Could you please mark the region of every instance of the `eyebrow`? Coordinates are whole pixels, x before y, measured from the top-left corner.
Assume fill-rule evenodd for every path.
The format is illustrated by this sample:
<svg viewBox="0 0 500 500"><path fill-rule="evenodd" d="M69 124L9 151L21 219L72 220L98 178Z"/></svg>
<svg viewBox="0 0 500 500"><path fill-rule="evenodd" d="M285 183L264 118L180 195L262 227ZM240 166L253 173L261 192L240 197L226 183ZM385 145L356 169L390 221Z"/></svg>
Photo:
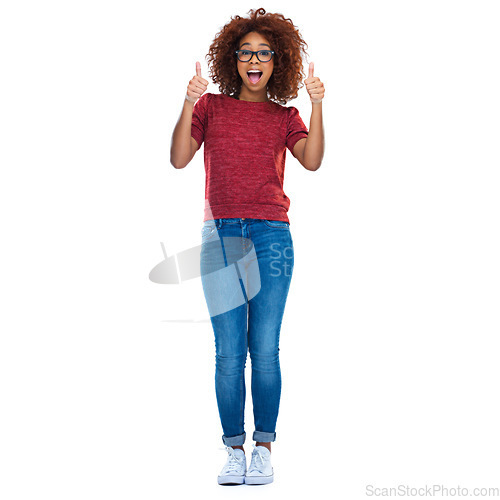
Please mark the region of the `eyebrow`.
<svg viewBox="0 0 500 500"><path fill-rule="evenodd" d="M259 46L264 45L269 47L270 48L271 48L270 45L264 43L260 43L262 44L259 44ZM252 45L248 42L244 43L240 46L240 48L244 45Z"/></svg>

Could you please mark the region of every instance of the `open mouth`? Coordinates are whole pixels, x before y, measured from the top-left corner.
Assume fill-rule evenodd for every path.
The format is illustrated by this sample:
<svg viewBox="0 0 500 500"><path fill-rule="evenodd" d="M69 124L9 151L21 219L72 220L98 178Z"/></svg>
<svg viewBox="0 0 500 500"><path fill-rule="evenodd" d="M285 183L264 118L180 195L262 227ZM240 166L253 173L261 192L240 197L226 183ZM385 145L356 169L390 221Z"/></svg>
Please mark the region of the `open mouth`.
<svg viewBox="0 0 500 500"><path fill-rule="evenodd" d="M249 81L253 84L255 84L259 82L262 77L263 73L260 71L248 71L247 74Z"/></svg>

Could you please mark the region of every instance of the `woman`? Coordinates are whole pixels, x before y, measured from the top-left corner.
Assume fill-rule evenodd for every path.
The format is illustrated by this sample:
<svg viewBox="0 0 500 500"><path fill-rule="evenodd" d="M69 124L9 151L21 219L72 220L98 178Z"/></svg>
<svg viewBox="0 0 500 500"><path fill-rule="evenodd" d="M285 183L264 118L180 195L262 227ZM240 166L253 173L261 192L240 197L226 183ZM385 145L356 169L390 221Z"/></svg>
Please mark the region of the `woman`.
<svg viewBox="0 0 500 500"><path fill-rule="evenodd" d="M313 63L309 67L309 77L304 81L312 103L310 130L306 128L296 108L283 106L291 99L296 98L302 79L302 53L306 44L292 22L280 14L270 14L261 9L250 11L249 18L234 17L217 35L208 51L212 80L219 85L220 94L205 93L209 81L202 78L200 62L196 62L196 74L189 82L182 113L172 135L171 162L175 168L184 168L205 141L204 155L206 175L204 220L200 266L203 287L215 336L216 352L215 388L223 434L222 439L230 456L217 480L219 484L265 484L274 481L270 458L271 444L276 438L275 430L281 391L281 377L279 361L279 341L280 329L293 269L293 245L287 213L290 201L283 191L286 147L307 170L319 169L324 153L324 136L322 118L323 83L313 75ZM248 350L252 361L252 395L255 430L253 437L255 443L248 471L243 446L246 436L244 429L245 387L244 374Z"/></svg>

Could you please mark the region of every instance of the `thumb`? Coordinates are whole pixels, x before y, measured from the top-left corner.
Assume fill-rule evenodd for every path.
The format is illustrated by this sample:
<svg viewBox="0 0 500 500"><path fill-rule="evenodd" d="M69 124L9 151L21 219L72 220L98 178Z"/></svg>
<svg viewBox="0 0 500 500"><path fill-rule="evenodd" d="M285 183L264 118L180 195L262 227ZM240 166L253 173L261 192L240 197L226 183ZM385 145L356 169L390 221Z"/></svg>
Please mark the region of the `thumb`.
<svg viewBox="0 0 500 500"><path fill-rule="evenodd" d="M309 65L309 73L308 78L310 78L314 76L313 74L314 72L314 64L312 61Z"/></svg>
<svg viewBox="0 0 500 500"><path fill-rule="evenodd" d="M201 66L200 62L196 62L196 75L200 77L202 76L201 73Z"/></svg>

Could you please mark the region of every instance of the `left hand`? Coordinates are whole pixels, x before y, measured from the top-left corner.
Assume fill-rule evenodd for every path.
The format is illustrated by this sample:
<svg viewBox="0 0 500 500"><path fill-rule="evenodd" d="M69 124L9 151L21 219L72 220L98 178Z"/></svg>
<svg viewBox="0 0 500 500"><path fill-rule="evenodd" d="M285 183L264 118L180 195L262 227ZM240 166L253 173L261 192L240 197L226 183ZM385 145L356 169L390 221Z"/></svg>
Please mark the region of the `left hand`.
<svg viewBox="0 0 500 500"><path fill-rule="evenodd" d="M322 101L324 97L325 92L324 85L318 77L313 76L314 70L314 64L312 61L309 65L309 73L308 78L304 80L305 85L310 97L312 103L318 103Z"/></svg>

